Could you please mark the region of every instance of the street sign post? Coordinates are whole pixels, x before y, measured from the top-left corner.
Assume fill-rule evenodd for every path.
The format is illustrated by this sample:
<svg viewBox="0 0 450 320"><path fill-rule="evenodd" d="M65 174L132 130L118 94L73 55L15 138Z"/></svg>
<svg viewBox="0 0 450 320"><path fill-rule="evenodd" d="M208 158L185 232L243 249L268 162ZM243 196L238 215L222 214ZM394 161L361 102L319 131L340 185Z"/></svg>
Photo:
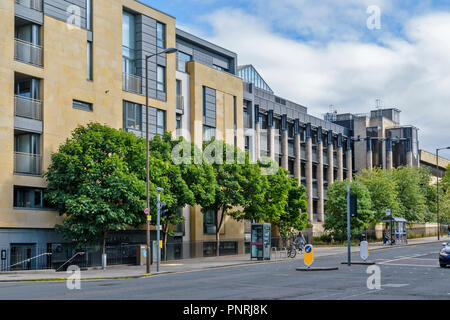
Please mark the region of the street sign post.
<svg viewBox="0 0 450 320"><path fill-rule="evenodd" d="M366 261L368 259L369 255L369 246L367 241L362 241L360 244L360 256L363 261Z"/></svg>
<svg viewBox="0 0 450 320"><path fill-rule="evenodd" d="M391 216L391 209L386 209L386 216Z"/></svg>
<svg viewBox="0 0 450 320"><path fill-rule="evenodd" d="M144 209L144 213L145 215L149 215L150 214L150 210L151 209L148 208Z"/></svg>
<svg viewBox="0 0 450 320"><path fill-rule="evenodd" d="M160 233L161 227L160 223L161 217L161 205L160 194L164 189L158 187L156 190L158 192L157 197L157 243L160 244ZM161 251L161 245L158 245L157 248L157 272L159 272L160 263Z"/></svg>
<svg viewBox="0 0 450 320"><path fill-rule="evenodd" d="M314 261L314 249L312 245L311 244L307 244L305 247L304 252L304 263L307 268L309 268L312 264Z"/></svg>

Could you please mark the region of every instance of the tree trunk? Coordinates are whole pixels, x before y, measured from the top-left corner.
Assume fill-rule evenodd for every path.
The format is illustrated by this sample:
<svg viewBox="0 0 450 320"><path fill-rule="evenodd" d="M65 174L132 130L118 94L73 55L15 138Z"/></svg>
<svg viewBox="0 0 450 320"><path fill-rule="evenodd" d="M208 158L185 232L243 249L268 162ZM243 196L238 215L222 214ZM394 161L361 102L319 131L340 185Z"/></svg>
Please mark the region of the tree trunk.
<svg viewBox="0 0 450 320"><path fill-rule="evenodd" d="M220 230L219 221L218 217L219 211L216 211L216 256L219 257L220 255Z"/></svg>
<svg viewBox="0 0 450 320"><path fill-rule="evenodd" d="M220 210L216 211L216 256L220 256L220 230L222 226L224 218L225 213L225 209L223 209L221 213L220 220L218 219L219 211Z"/></svg>

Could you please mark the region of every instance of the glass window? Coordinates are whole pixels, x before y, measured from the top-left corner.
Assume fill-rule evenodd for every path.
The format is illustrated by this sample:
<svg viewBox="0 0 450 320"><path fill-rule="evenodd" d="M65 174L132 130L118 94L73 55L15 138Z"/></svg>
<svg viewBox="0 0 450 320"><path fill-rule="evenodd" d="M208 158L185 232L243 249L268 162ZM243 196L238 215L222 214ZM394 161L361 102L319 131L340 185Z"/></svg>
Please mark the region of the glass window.
<svg viewBox="0 0 450 320"><path fill-rule="evenodd" d="M127 129L142 130L142 106L140 105L129 102L124 101L123 107L124 117L124 128Z"/></svg>
<svg viewBox="0 0 450 320"><path fill-rule="evenodd" d="M83 102L81 101L73 100L73 108L82 110L87 111L93 111L93 105L90 103Z"/></svg>
<svg viewBox="0 0 450 320"><path fill-rule="evenodd" d="M44 193L43 189L39 189L19 187L14 187L14 204L13 204L15 208L44 208Z"/></svg>
<svg viewBox="0 0 450 320"><path fill-rule="evenodd" d="M157 66L157 90L163 92L165 92L165 80L166 76L165 71L165 67L161 66Z"/></svg>
<svg viewBox="0 0 450 320"><path fill-rule="evenodd" d="M123 12L122 31L122 43L123 65L123 73L136 74L135 57L135 16L132 14L127 12Z"/></svg>
<svg viewBox="0 0 450 320"><path fill-rule="evenodd" d="M177 70L182 72L186 72L186 62L191 61L192 61L192 56L187 54L180 51L178 51L177 54Z"/></svg>
<svg viewBox="0 0 450 320"><path fill-rule="evenodd" d="M157 47L161 48L165 48L165 47L166 39L165 41L166 36L165 25L161 23L158 22L157 25Z"/></svg>
<svg viewBox="0 0 450 320"><path fill-rule="evenodd" d="M206 142L210 141L210 140L215 138L215 129L216 128L204 125L203 126L203 141Z"/></svg>
<svg viewBox="0 0 450 320"><path fill-rule="evenodd" d="M92 61L93 56L92 49L92 42L88 41L87 44L87 80L93 80Z"/></svg>
<svg viewBox="0 0 450 320"><path fill-rule="evenodd" d="M38 155L40 154L40 135L38 134L33 134L29 133L27 134L23 134L15 135L15 146L14 152L33 154Z"/></svg>
<svg viewBox="0 0 450 320"><path fill-rule="evenodd" d="M165 111L163 110L159 110L158 108L157 113L157 123L156 125L157 129L156 133L160 135L163 135L165 131L166 125L166 121L165 116L166 118Z"/></svg>
<svg viewBox="0 0 450 320"><path fill-rule="evenodd" d="M33 78L28 80L18 81L15 87L15 94L19 96L25 97L33 99L40 100L40 80L38 79Z"/></svg>
<svg viewBox="0 0 450 320"><path fill-rule="evenodd" d="M216 215L214 211L210 210L203 214L203 228L204 234L215 234L216 232Z"/></svg>

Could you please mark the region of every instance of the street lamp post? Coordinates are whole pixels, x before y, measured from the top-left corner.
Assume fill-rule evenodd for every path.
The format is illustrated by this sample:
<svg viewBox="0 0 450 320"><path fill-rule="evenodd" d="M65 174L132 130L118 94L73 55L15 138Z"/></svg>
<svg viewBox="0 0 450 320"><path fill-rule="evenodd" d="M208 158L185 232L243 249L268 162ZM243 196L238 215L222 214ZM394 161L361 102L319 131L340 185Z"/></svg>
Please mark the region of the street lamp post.
<svg viewBox="0 0 450 320"><path fill-rule="evenodd" d="M440 225L439 206L439 151L442 150L450 149L450 147L445 147L447 148L440 148L436 149L436 167L437 181L436 186L437 184L437 228L438 240L440 240Z"/></svg>
<svg viewBox="0 0 450 320"><path fill-rule="evenodd" d="M148 82L149 84L148 77L148 61L151 57L156 56L160 54L169 54L178 52L176 48L168 48L163 51L155 54L149 55L145 57L145 80L146 86L145 84L146 98L146 131L146 197L147 201L146 201L148 210L150 207L150 203L149 180L149 124L148 126L149 120L149 103ZM148 275L151 271L150 264L150 219L147 219L147 248L146 253L147 251L146 263L147 267L146 270ZM159 242L158 245L159 248Z"/></svg>

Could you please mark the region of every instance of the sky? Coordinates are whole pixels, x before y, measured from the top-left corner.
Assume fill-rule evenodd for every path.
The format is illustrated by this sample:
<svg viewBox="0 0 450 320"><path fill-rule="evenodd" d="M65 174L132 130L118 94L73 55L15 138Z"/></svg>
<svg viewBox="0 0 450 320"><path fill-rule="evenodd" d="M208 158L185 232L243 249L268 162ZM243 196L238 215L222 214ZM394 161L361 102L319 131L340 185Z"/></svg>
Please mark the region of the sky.
<svg viewBox="0 0 450 320"><path fill-rule="evenodd" d="M178 27L237 53L239 65L252 64L277 95L308 107L308 113L321 118L331 108L341 113L367 113L375 108L377 98L383 108L395 107L401 110L401 124L419 127L420 148L434 153L436 148L450 146L450 1L442 0L222 0L140 0L151 6L176 17ZM440 151L443 156L450 158L450 151Z"/></svg>

